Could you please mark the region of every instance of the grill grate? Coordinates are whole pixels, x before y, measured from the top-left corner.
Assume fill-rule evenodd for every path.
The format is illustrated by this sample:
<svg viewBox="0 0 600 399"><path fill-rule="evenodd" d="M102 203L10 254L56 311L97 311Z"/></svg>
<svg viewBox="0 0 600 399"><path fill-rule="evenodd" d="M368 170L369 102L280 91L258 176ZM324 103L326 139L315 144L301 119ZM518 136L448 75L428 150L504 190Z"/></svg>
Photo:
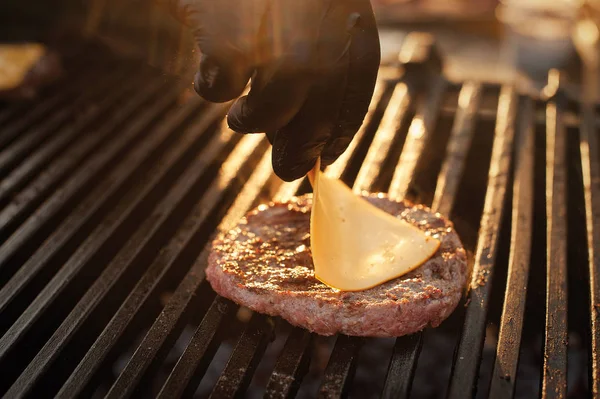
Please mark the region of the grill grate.
<svg viewBox="0 0 600 399"><path fill-rule="evenodd" d="M416 61L405 56L401 78L380 78L365 123L347 152L326 173L341 178L356 191L386 191L394 198L409 198L450 216L464 241L474 271L466 300L441 327L390 341L341 336L326 340L276 319L250 312L214 294L204 279L211 238L217 229L229 229L253 206L273 198L284 200L307 189L306 182L281 183L271 172L269 143L260 135L236 136L222 122L228 104L212 105L188 96L181 84L135 62L104 56L97 59L78 56L67 60L69 75L32 104L1 105L0 112L0 367L0 391L7 397L139 396L180 397L202 396L331 397L488 397L577 397L599 392L598 323L600 223L599 162L595 108L574 103L564 94L562 77L552 74L548 85L556 90L547 102L517 95L516 89L474 82L452 83L443 79L433 43L415 35L411 45L426 46ZM372 368L367 353L388 367ZM591 358L588 373L580 363Z"/></svg>
<svg viewBox="0 0 600 399"><path fill-rule="evenodd" d="M499 334L497 360L495 364L490 396L498 398L509 396L514 393L514 377L517 372L518 356L525 309L525 298L529 269L533 217L534 151L532 118L533 112L533 104L531 100L523 99L523 115L520 121L519 129L521 133L517 147L517 162L514 183L514 189L512 222L511 253L506 290L507 294L504 305L502 320L511 317L513 323L501 323Z"/></svg>
<svg viewBox="0 0 600 399"><path fill-rule="evenodd" d="M516 110L516 95L513 89L504 87L500 95L498 110L498 114L489 175L488 188L482 217L478 242L472 274L470 301L467 305L465 322L458 349L458 354L454 367L450 388L450 398L468 397L475 381L479 362L480 352L484 342L486 317L491 294L492 274L496 259L505 198L508 183L514 134L514 125Z"/></svg>

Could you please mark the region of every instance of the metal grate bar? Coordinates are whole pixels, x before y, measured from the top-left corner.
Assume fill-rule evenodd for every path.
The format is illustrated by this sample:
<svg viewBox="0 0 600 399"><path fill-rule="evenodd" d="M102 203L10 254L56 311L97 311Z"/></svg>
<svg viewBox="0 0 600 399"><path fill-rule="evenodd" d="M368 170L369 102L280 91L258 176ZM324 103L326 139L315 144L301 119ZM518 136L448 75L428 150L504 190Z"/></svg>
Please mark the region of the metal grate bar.
<svg viewBox="0 0 600 399"><path fill-rule="evenodd" d="M248 386L273 333L274 325L274 321L270 318L254 313L246 328L239 340L224 370L216 384L210 396L212 398L217 398L236 397L244 393Z"/></svg>
<svg viewBox="0 0 600 399"><path fill-rule="evenodd" d="M99 141L106 140L119 124L123 123L130 115L163 85L161 84L150 84L129 102L123 105L119 112L115 112L114 116L108 124L103 126L95 135L89 135L90 139L83 140L57 162L49 166L28 189L26 193L32 192L26 196L35 198L34 194L41 195L49 191L62 180L65 175L88 156L93 150L98 148ZM53 255L58 249L62 247L70 236L60 236L60 228L44 246L44 250L36 253L23 265L19 269L11 279L0 291L0 312L6 307L8 301L22 289L24 285L36 275L40 269ZM82 225L87 220L83 214L80 218L75 220L74 224L70 225L74 232L79 230L75 227ZM92 210L93 206L85 209ZM16 199L23 199L19 195ZM72 216L67 220L73 220Z"/></svg>
<svg viewBox="0 0 600 399"><path fill-rule="evenodd" d="M522 99L518 138L516 145L516 169L513 187L513 197L511 239L510 254L504 304L502 313L497 347L497 351L490 391L490 398L497 399L513 397L515 388L526 301L533 230L533 219L534 153L533 103L532 99Z"/></svg>
<svg viewBox="0 0 600 399"><path fill-rule="evenodd" d="M323 379L318 396L321 398L338 398L343 396L347 391L352 381L356 365L358 354L363 343L364 339L356 337L350 337L343 334L338 337L329 361L325 370Z"/></svg>
<svg viewBox="0 0 600 399"><path fill-rule="evenodd" d="M15 253L24 245L28 244L33 235L45 224L52 220L69 202L72 198L83 192L97 177L102 171L108 169L121 154L131 146L158 114L167 109L176 99L181 89L174 89L167 93L147 109L147 114L136 120L113 141L96 153L94 157L79 170L36 211L0 248L0 270L7 267ZM148 149L165 141L171 131L166 130L153 139L146 137L136 149L136 157L141 159ZM95 189L100 193L91 204L99 207L98 198L103 198L106 191L112 186L110 180L107 187L100 185ZM0 222L10 223L9 214L2 212L0 216L5 215L5 219L0 217ZM27 198L35 199L35 191L27 190ZM118 174L117 182L125 176ZM23 211L16 210L10 213L18 214ZM17 203L14 207L21 209Z"/></svg>
<svg viewBox="0 0 600 399"><path fill-rule="evenodd" d="M291 398L295 397L304 376L308 371L310 363L310 350L313 335L307 331L299 328L294 328L290 334L280 355L267 385L265 395L266 398Z"/></svg>
<svg viewBox="0 0 600 399"><path fill-rule="evenodd" d="M542 394L542 398L565 398L567 387L567 269L567 243L566 178L567 174L566 165L566 130L562 120L562 114L565 107L565 97L558 91L555 98L548 102L546 110L547 114L546 155L546 188L547 246L546 307L546 318ZM558 84L552 80L558 77L551 75L549 85Z"/></svg>
<svg viewBox="0 0 600 399"><path fill-rule="evenodd" d="M454 364L449 390L449 398L454 399L460 399L471 397L476 387L477 376L484 339L485 325L491 289L492 272L494 267L498 245L500 228L503 219L504 205L508 182L511 163L514 134L514 123L518 100L513 87L503 86L499 100L497 121L488 180L488 184L475 257L475 262L470 285L469 301L466 307L466 312L464 324Z"/></svg>
<svg viewBox="0 0 600 399"><path fill-rule="evenodd" d="M236 304L224 298L217 296L213 302L193 336L161 390L158 397L165 399L184 396L191 397L193 393L191 390L196 388L195 384L189 382L192 381L198 383L204 374L216 352L221 341L219 334L223 328L223 324L234 312L238 307Z"/></svg>
<svg viewBox="0 0 600 399"><path fill-rule="evenodd" d="M585 196L588 255L590 282L590 307L591 329L591 375L590 384L593 397L600 395L600 275L600 158L598 137L594 122L595 116L593 105L584 104L581 109L582 121L580 132L581 136L580 146Z"/></svg>
<svg viewBox="0 0 600 399"><path fill-rule="evenodd" d="M5 148L0 153L0 176L5 176L20 160L26 156L34 149L42 144L56 129L73 115L82 110L82 105L84 106L96 97L104 96L109 91L111 87L115 85L126 76L127 70L122 68L113 73L109 74L92 85L81 93L77 93L71 104L61 107L45 120L42 126L38 125L29 133L21 134L18 140Z"/></svg>
<svg viewBox="0 0 600 399"><path fill-rule="evenodd" d="M404 398L409 397L413 379L417 364L417 362L423 340L423 333L419 333L414 334L403 337L399 337L396 341L390 361L383 390L382 397L387 398Z"/></svg>
<svg viewBox="0 0 600 399"><path fill-rule="evenodd" d="M353 189L358 193L369 190L376 180L379 174L381 167L386 159L399 129L407 113L411 98L408 87L405 83L401 82L396 85L389 101L388 106L382 118L381 124L372 142L363 164L357 176Z"/></svg>
<svg viewBox="0 0 600 399"><path fill-rule="evenodd" d="M436 79L428 93L426 99L420 106L419 112L414 117L409 128L407 136L389 188L389 192L392 197L398 199L404 199L413 180L424 149L433 131L446 86L445 79Z"/></svg>
<svg viewBox="0 0 600 399"><path fill-rule="evenodd" d="M227 141L220 137L215 137L212 143L207 145L203 151L178 179L170 191L152 213L148 216L129 240L86 293L48 342L29 365L13 386L9 392L24 391L31 388L32 383L49 367L50 363L92 313L121 276L141 257L143 252L155 247L162 231L174 212L178 209L191 188L197 185L210 162L219 152L219 147L223 147ZM168 152L168 156L162 158L148 174L151 178L145 183L145 187L136 199L129 201L133 209L145 198L151 190L164 189L167 173L189 152L189 148L202 138L208 127L222 116L225 111L224 106L215 106L202 114L200 120L189 127L174 148ZM63 272L69 267L68 263L47 286L51 287L57 281L72 280L75 276L66 276ZM91 234L89 241L99 243L106 240ZM85 242L81 248L86 248ZM85 259L78 264L84 264ZM106 233L112 235L111 231Z"/></svg>
<svg viewBox="0 0 600 399"><path fill-rule="evenodd" d="M450 215L456 196L456 191L464 165L464 155L470 146L474 123L481 90L480 84L466 82L461 91L458 110L448 146L448 152L439 176L434 198L438 198L433 207L433 211L441 213L440 206L445 209L445 215ZM399 337L396 341L389 365L382 396L388 398L405 397L409 396L423 339L424 332L420 332L408 336ZM429 122L416 125L419 129L424 128L428 136L433 130L432 125L439 111L442 93L437 91L438 100L431 98L424 105L420 113L419 120ZM403 198L416 172L413 165L413 175L407 175L401 180L396 176L397 184L390 187L390 196L394 198ZM416 146L419 153L410 156L419 159L423 146L405 145L396 170L400 170L400 166L406 150L414 151Z"/></svg>
<svg viewBox="0 0 600 399"><path fill-rule="evenodd" d="M465 163L466 152L471 145L474 131L474 125L480 101L481 93L482 89L480 84L473 82L468 82L463 85L459 97L458 106L446 156L439 175L432 205L432 209L444 215L450 215L456 198L457 191L463 171Z"/></svg>
<svg viewBox="0 0 600 399"><path fill-rule="evenodd" d="M236 172L244 165L264 139L257 135L250 135L243 138L224 163L215 181L187 217L186 222L149 267L131 293L83 359L59 393L60 397L71 396L74 392L78 394L92 376L115 343L115 337L120 336L139 308L165 273L176 264L180 253L188 246L204 225L206 220L220 205L227 190L239 177ZM178 288L165 308L139 346L110 391L123 397L130 395L164 343L168 335L172 334L175 323L186 308L204 276L203 268L199 271L193 267ZM190 292L190 279L196 284ZM227 135L233 135L228 130Z"/></svg>
<svg viewBox="0 0 600 399"><path fill-rule="evenodd" d="M92 123L97 121L100 114L109 110L118 101L144 79L149 75L143 74L136 78L120 86L100 103L93 107L85 113L85 116L77 120L72 124L67 124L62 130L58 132L38 151L28 158L16 169L0 182L0 204L6 203L12 195L25 185L38 173L41 168L46 167L51 160L73 143L82 135L82 130L91 127ZM83 140L87 142L92 142L91 146L96 147L103 137L99 134L88 135L84 136Z"/></svg>
<svg viewBox="0 0 600 399"><path fill-rule="evenodd" d="M208 344L207 337L212 337L221 324L224 320L222 313L208 312L200 324L190 342L184 351L161 391L161 396L165 398L179 396L182 391L189 385L192 378L199 379L203 376L209 363L214 355L214 351L206 353L206 348ZM263 156L257 167L248 181L247 186L255 188L264 188L273 176L271 165L271 149L269 148ZM231 311L238 310L238 305L225 300L217 295L212 305L226 301L231 307ZM200 357L198 348L203 348ZM197 369L201 363L203 366ZM259 192L256 192L255 198Z"/></svg>
<svg viewBox="0 0 600 399"><path fill-rule="evenodd" d="M139 192L134 196L119 202L109 213L100 224L87 238L77 250L11 327L0 340L0 360L6 355L6 351L18 341L24 333L28 331L40 316L61 293L66 287L70 281L74 279L87 262L91 261L98 253L111 247L110 238L116 235L120 228L130 221L134 212L160 183L165 184L165 178L169 169L178 161L180 155L191 143L187 140L181 140L184 141L161 157L148 174L151 177L139 184ZM125 171L118 169L113 174L128 175ZM91 193L90 198L95 199L99 198L98 193ZM79 206L78 210L88 211L87 207ZM73 215L79 216L77 209ZM112 247L118 244L113 243Z"/></svg>

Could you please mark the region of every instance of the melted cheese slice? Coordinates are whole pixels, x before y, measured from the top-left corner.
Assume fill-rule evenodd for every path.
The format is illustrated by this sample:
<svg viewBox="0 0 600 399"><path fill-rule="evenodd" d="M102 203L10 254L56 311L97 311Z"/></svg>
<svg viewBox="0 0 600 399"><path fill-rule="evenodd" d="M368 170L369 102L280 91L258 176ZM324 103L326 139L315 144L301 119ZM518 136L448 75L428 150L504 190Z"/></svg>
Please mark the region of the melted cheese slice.
<svg viewBox="0 0 600 399"><path fill-rule="evenodd" d="M328 177L321 172L318 163L309 175L313 188L313 203L310 228L311 238L311 249L316 277L328 286L344 291L358 291L368 289L410 272L428 260L439 248L440 242L411 224L389 214L376 207L361 197L356 195L341 181Z"/></svg>
<svg viewBox="0 0 600 399"><path fill-rule="evenodd" d="M0 90L7 90L16 88L22 83L28 73L31 69L45 53L45 47L39 44L31 43L33 44L11 45L0 45Z"/></svg>

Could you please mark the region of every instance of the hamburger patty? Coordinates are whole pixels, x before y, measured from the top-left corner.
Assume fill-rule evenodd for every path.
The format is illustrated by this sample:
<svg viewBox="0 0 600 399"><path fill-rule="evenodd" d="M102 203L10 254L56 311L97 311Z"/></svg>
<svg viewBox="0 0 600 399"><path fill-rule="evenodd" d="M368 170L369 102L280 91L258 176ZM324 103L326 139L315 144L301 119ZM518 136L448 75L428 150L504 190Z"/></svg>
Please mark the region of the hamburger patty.
<svg viewBox="0 0 600 399"><path fill-rule="evenodd" d="M395 202L380 194L368 196L368 200L380 209L403 219L440 240L440 248L426 263L409 273L370 289L356 292L345 292L331 288L316 279L310 249L310 215L312 195L295 198L289 202L263 205L252 211L232 230L220 234L214 241L206 272L207 278L217 293L255 311L284 318L292 324L323 335L344 334L358 336L400 336L418 331L429 325L436 327L455 309L461 297L468 273L466 255L459 238L448 220L422 206L415 206L408 202Z"/></svg>

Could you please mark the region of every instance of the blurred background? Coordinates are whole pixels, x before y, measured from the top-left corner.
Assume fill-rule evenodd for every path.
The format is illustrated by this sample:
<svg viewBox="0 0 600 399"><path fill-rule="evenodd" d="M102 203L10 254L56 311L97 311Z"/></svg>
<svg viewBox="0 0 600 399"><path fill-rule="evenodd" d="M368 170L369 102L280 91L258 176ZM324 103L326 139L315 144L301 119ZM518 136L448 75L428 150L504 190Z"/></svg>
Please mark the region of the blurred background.
<svg viewBox="0 0 600 399"><path fill-rule="evenodd" d="M580 66L575 56L577 36L594 41L597 35L596 23L600 8L598 0L519 0L371 0L381 27L381 38L384 63L393 63L406 35L412 31L425 31L435 35L437 44L445 57L445 73L450 79L463 80L467 77L492 82L503 82L520 78L522 84L538 88L550 67L576 71L572 75L577 78ZM37 1L6 0L0 7L0 41L7 42L40 41L59 46L65 35L84 35L99 39L120 53L146 58L149 63L176 74L185 75L195 66L194 46L189 36L173 18L147 0L98 0L76 1L71 0Z"/></svg>

